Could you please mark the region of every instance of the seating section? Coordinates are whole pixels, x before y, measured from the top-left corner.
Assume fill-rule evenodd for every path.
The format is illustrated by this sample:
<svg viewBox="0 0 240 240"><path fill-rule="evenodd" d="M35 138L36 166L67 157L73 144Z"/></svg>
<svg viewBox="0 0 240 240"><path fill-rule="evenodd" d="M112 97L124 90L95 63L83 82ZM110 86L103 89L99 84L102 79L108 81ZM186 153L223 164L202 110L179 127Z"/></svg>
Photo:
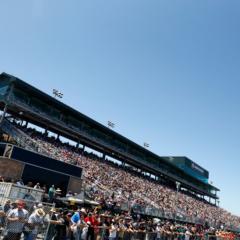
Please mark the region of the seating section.
<svg viewBox="0 0 240 240"><path fill-rule="evenodd" d="M157 209L164 213L165 215L174 216L176 211L178 215L186 216L190 219L194 219L204 222L208 222L212 224L222 224L240 227L240 218L221 208L212 205L191 196L187 195L182 192L177 193L175 190L150 179L144 177L137 173L130 171L108 161L104 160L93 154L86 153L81 149L75 147L68 144L64 144L59 140L52 137L49 137L31 128L26 128L15 125L15 126L32 140L37 145L40 152L67 163L73 164L83 168L84 176L88 189L93 199L99 201L104 201L109 204L121 205L125 203L132 207L136 206L144 208L149 207Z"/></svg>

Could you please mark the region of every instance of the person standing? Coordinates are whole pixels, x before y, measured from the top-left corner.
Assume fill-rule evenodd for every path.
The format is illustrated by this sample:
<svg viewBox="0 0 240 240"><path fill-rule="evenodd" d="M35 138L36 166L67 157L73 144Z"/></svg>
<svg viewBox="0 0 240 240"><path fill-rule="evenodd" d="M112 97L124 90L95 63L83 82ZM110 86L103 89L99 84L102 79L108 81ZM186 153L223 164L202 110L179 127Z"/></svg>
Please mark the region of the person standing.
<svg viewBox="0 0 240 240"><path fill-rule="evenodd" d="M81 221L81 217L80 210L79 208L78 211L75 212L71 218L70 226L71 232L72 230L72 235L74 240L78 240L80 239L81 233L79 227Z"/></svg>
<svg viewBox="0 0 240 240"><path fill-rule="evenodd" d="M48 194L50 204L51 203L53 202L56 192L55 187L53 184L49 189Z"/></svg>
<svg viewBox="0 0 240 240"><path fill-rule="evenodd" d="M5 221L5 215L2 205L0 205L0 228L1 230L4 225Z"/></svg>
<svg viewBox="0 0 240 240"><path fill-rule="evenodd" d="M162 228L161 230L161 225L158 223L156 227L156 231L157 235L156 240L160 240L161 238L161 234Z"/></svg>
<svg viewBox="0 0 240 240"><path fill-rule="evenodd" d="M7 200L3 208L3 209L6 215L8 212L11 208L11 201L9 200Z"/></svg>
<svg viewBox="0 0 240 240"><path fill-rule="evenodd" d="M109 231L109 240L116 240L117 236L117 231L118 227L117 224L116 224L114 219L113 218Z"/></svg>
<svg viewBox="0 0 240 240"><path fill-rule="evenodd" d="M4 240L20 240L24 225L27 221L28 217L28 211L24 208L25 204L22 200L19 200L16 202L17 206L16 208L10 210L7 215L7 234L4 238Z"/></svg>
<svg viewBox="0 0 240 240"><path fill-rule="evenodd" d="M88 229L88 225L85 223L84 218L85 214L86 216L86 211L83 207L82 209L78 209L73 215L71 218L70 223L70 228L72 232L72 235L74 240L87 239L86 237L87 235Z"/></svg>
<svg viewBox="0 0 240 240"><path fill-rule="evenodd" d="M66 240L67 238L67 232L69 224L67 216L67 212L65 212L62 210L61 210L58 215L57 218L58 224L56 224L55 229L56 232L55 235L52 240Z"/></svg>
<svg viewBox="0 0 240 240"><path fill-rule="evenodd" d="M41 189L40 183L36 183L36 186L35 184L34 189Z"/></svg>
<svg viewBox="0 0 240 240"><path fill-rule="evenodd" d="M35 210L30 216L27 223L29 227L29 234L26 235L24 239L25 240L36 240L39 230L39 228L43 225L44 221L45 212L44 211L42 208L39 208Z"/></svg>
<svg viewBox="0 0 240 240"><path fill-rule="evenodd" d="M94 240L94 228L98 226L98 224L97 220L94 215L90 212L89 212L87 217L85 217L84 221L88 224L88 228L87 239Z"/></svg>

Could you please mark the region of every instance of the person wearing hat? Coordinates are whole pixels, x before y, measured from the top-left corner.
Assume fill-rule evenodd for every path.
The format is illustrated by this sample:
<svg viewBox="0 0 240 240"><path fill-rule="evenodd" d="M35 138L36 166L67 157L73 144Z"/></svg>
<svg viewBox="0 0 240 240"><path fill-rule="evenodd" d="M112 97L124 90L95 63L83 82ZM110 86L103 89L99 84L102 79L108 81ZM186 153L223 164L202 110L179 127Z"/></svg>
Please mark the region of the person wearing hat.
<svg viewBox="0 0 240 240"><path fill-rule="evenodd" d="M87 216L87 212L85 208L81 208L80 211L81 215L80 213L80 223L79 228L80 226L80 232L81 240L87 240L87 238L89 226L85 221L84 218L85 220L85 216Z"/></svg>
<svg viewBox="0 0 240 240"><path fill-rule="evenodd" d="M47 238L45 239L49 240L52 240L56 233L55 228L56 224L58 224L58 216L56 208L52 207L50 210L50 212L46 217L45 219L49 222L50 225L49 225L47 233Z"/></svg>
<svg viewBox="0 0 240 240"><path fill-rule="evenodd" d="M87 212L85 208L81 208L80 211L80 213L84 216L88 215L87 214Z"/></svg>
<svg viewBox="0 0 240 240"><path fill-rule="evenodd" d="M34 189L41 189L40 183L36 183L36 186L35 184Z"/></svg>
<svg viewBox="0 0 240 240"><path fill-rule="evenodd" d="M37 208L30 216L27 223L29 233L25 235L24 240L34 240L38 237L37 236L39 230L39 227L43 225L44 223L44 219L45 213L43 209L41 208Z"/></svg>
<svg viewBox="0 0 240 240"><path fill-rule="evenodd" d="M89 212L87 217L84 218L84 221L89 224L88 230L87 239L94 240L94 228L96 228L99 224L95 215L96 214L94 214L91 212Z"/></svg>
<svg viewBox="0 0 240 240"><path fill-rule="evenodd" d="M7 229L7 234L4 238L4 240L10 239L13 240L20 240L24 225L27 221L28 217L28 211L24 208L25 204L24 201L20 200L18 200L14 203L16 204L16 208L9 210L9 212L7 214L7 222L8 220Z"/></svg>
<svg viewBox="0 0 240 240"><path fill-rule="evenodd" d="M56 189L56 194L57 196L61 196L62 192L63 191L59 188Z"/></svg>

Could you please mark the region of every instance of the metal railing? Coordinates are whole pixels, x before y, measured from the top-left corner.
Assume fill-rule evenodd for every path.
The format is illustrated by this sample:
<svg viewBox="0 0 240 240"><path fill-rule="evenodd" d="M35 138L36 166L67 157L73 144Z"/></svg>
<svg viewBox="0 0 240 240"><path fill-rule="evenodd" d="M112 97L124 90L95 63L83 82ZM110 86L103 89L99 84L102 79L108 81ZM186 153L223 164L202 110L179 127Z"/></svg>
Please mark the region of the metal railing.
<svg viewBox="0 0 240 240"><path fill-rule="evenodd" d="M22 239L27 240L33 240L37 239L42 240L46 239L49 227L51 220L52 209L54 206L54 204L46 203L41 202L42 196L43 191L36 189L22 186L18 186L14 184L10 183L0 183L0 239L7 240L18 240Z"/></svg>

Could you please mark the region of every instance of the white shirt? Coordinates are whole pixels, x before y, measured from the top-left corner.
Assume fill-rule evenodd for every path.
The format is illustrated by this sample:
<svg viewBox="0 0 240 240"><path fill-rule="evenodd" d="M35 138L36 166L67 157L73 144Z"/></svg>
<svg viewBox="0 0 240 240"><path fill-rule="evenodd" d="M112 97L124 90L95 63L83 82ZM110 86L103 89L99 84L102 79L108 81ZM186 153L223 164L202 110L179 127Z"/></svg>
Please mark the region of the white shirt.
<svg viewBox="0 0 240 240"><path fill-rule="evenodd" d="M117 236L117 228L113 223L111 226L110 232L109 230L110 234L109 232L109 237L114 238L118 237Z"/></svg>
<svg viewBox="0 0 240 240"><path fill-rule="evenodd" d="M32 213L29 218L28 221L28 223L33 224L34 227L32 231L33 234L38 234L38 230L41 225L43 225L44 221L44 216L40 216L35 213Z"/></svg>
<svg viewBox="0 0 240 240"><path fill-rule="evenodd" d="M7 218L21 218L21 220L22 221L13 221L15 222L8 221L7 228L8 231L14 233L21 233L23 229L24 224L25 224L22 220L27 220L28 216L28 211L25 209L20 209L17 208L9 210L8 215L7 213Z"/></svg>

